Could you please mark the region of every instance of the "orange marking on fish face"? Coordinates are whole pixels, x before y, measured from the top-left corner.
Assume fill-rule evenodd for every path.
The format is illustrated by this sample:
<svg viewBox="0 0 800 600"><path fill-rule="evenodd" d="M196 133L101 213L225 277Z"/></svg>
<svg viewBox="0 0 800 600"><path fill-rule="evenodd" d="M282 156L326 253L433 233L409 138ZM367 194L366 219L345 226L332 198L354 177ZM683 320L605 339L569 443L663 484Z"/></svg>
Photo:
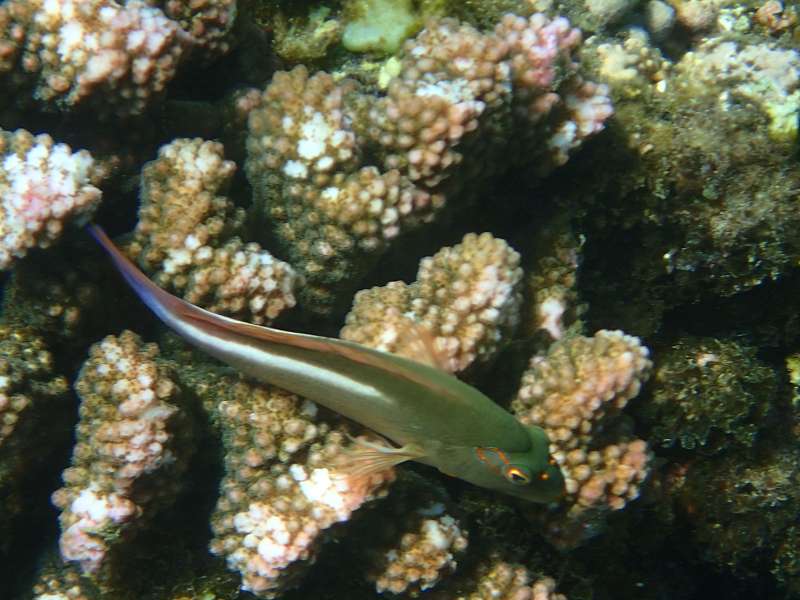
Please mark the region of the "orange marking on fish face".
<svg viewBox="0 0 800 600"><path fill-rule="evenodd" d="M495 447L476 447L475 450L477 458L500 476L505 476L504 469L509 464L509 460L505 452Z"/></svg>

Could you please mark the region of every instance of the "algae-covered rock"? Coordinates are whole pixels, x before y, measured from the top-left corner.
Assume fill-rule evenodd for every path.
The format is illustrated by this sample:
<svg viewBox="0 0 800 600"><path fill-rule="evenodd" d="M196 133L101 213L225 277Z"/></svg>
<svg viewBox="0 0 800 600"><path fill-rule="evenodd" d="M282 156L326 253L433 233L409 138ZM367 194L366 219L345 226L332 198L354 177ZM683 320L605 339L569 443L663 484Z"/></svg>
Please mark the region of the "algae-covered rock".
<svg viewBox="0 0 800 600"><path fill-rule="evenodd" d="M749 449L742 453L727 453L717 457L696 462L688 470L685 483L677 495L684 514L692 526L692 538L700 547L706 560L743 578L758 577L769 570L781 573L780 577L791 579L798 585L795 565L785 546L797 539L798 503L800 499L800 455L795 441L790 440L771 448Z"/></svg>
<svg viewBox="0 0 800 600"><path fill-rule="evenodd" d="M641 418L651 427L650 440L665 447L679 446L687 450L698 449L714 452L732 445L751 445L760 428L777 394L777 375L771 368L758 359L753 349L735 342L708 338L684 337L664 351L656 354L653 395L640 409Z"/></svg>
<svg viewBox="0 0 800 600"><path fill-rule="evenodd" d="M800 257L800 205L796 200L800 176L790 124L796 122L797 67L800 57L795 50L780 49L774 43L748 39L733 43L720 36L671 61L642 32L629 34L624 42L615 40L589 45L585 55L597 78L610 86L616 112L605 143L588 149L586 171L573 171L555 185L576 199L586 235L584 285L592 291L592 307L617 326L640 333L651 331L662 314L676 306L720 296L732 296L787 276ZM620 296L636 301L620 304Z"/></svg>

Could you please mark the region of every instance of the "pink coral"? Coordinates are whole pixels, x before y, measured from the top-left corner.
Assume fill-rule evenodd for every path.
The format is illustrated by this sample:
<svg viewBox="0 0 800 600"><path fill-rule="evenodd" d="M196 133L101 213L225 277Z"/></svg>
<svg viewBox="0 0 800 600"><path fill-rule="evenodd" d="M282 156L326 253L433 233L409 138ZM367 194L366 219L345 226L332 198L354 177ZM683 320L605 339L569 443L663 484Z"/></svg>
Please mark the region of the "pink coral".
<svg viewBox="0 0 800 600"><path fill-rule="evenodd" d="M507 562L496 556L492 556L485 562L479 564L469 591L464 593L445 595L433 595L436 600L477 600L567 600L565 595L556 592L556 581L550 577L534 578L527 568L521 565Z"/></svg>
<svg viewBox="0 0 800 600"><path fill-rule="evenodd" d="M337 79L322 71L310 76L304 67L275 75L249 119L247 173L254 190L254 206L268 221L286 257L304 271L308 284L301 293L311 311L326 314L335 306L334 297L352 290L355 283L401 234L431 222L450 199L464 203L476 198L481 184L512 165L529 165L539 176L566 162L568 155L589 136L599 131L612 111L605 87L581 80L574 57L581 35L564 20L535 15L529 19L507 16L493 33L483 33L454 19L433 20L413 39L404 43L396 75L389 80L382 94L375 95L355 81Z"/></svg>
<svg viewBox="0 0 800 600"><path fill-rule="evenodd" d="M547 19L544 15L536 14L527 19L507 14L495 28L495 34L509 46L509 61L514 89L514 109L517 117L522 119L521 130L529 151L542 153L537 147L544 141L550 155L546 164L536 166L543 173L566 162L571 152L590 136L600 131L613 111L606 86L584 81L577 73L577 63L573 57L581 43L581 35L565 18ZM539 131L529 125L538 123L545 126L545 131Z"/></svg>
<svg viewBox="0 0 800 600"><path fill-rule="evenodd" d="M466 235L460 244L443 248L433 256L421 259L416 282L408 285L398 281L357 293L340 337L381 350L416 358L420 357L419 332L409 329L417 326L430 335L438 366L452 373L463 372L473 365L486 364L494 358L517 326L521 304L519 254L504 241L486 233Z"/></svg>
<svg viewBox="0 0 800 600"><path fill-rule="evenodd" d="M386 487L395 478L392 469L364 476L341 474L335 468L349 444L343 427L335 427L318 417L318 406L272 386L254 385L233 378L210 379L206 376L199 389L201 397L213 399L215 419L222 429L225 446L225 475L221 484L221 494L212 518L213 539L211 553L224 557L230 569L241 573L243 589L263 598L274 598L295 580L298 572L312 562L328 528L336 523L348 520L361 505L386 493Z"/></svg>
<svg viewBox="0 0 800 600"><path fill-rule="evenodd" d="M637 497L641 485L649 471L650 453L644 440L630 439L623 431L614 435L612 420L639 391L652 366L647 349L641 345L638 339L618 331L600 331L593 337L574 336L555 343L545 356L534 356L523 378L519 392L511 407L522 423L542 426L550 438L552 456L559 464L565 476L567 497L559 515L549 514L543 520L552 541L563 546L574 545L593 532L606 512L623 508L628 501Z"/></svg>
<svg viewBox="0 0 800 600"><path fill-rule="evenodd" d="M179 138L161 148L157 159L146 164L142 172L142 202L133 240L128 249L143 269L152 275L157 284L206 309L259 324L272 321L283 311L294 306L295 271L286 263L278 260L255 243L245 243L237 235L243 229L244 211L238 208L224 195L235 170L235 163L224 159L221 143Z"/></svg>
<svg viewBox="0 0 800 600"><path fill-rule="evenodd" d="M191 37L159 10L139 0L132 0L122 5L112 0L51 0L11 0L0 7L0 37L12 41L0 47L0 80L16 87L33 87L35 96L44 103L69 109L89 104L103 115L125 115L141 113L152 99L163 91L174 75L183 54L191 42Z"/></svg>
<svg viewBox="0 0 800 600"><path fill-rule="evenodd" d="M106 174L87 151L72 152L69 146L55 143L48 135L35 136L24 130L18 130L12 133L0 131L0 270L5 269L35 246L46 248L60 237L66 225L72 221L82 222L88 220L100 204L102 193L96 186Z"/></svg>
<svg viewBox="0 0 800 600"><path fill-rule="evenodd" d="M181 441L189 433L176 403L178 391L167 369L155 362L159 350L153 345L144 345L134 333L125 330L119 337L110 336L92 347L90 357L84 365L75 387L82 398L77 443L74 450L72 464L63 474L64 486L53 494L53 503L62 510L60 548L64 560L78 562L85 573L97 573L107 564L110 548L131 532L134 525L160 502L168 502L177 493L175 477L185 465Z"/></svg>
<svg viewBox="0 0 800 600"><path fill-rule="evenodd" d="M376 590L380 593L388 591L395 594L425 591L435 586L443 575L455 569L457 563L454 556L463 552L467 546L467 537L457 520L449 515L445 514L432 518L424 519L404 533L396 547L385 552L381 570L371 576L375 579Z"/></svg>

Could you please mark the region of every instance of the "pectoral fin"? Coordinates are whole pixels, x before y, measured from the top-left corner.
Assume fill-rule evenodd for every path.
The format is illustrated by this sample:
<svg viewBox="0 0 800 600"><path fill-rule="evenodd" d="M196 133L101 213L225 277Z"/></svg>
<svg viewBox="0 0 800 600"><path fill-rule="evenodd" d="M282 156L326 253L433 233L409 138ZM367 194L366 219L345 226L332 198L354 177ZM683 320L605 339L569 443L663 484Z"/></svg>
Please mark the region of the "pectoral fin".
<svg viewBox="0 0 800 600"><path fill-rule="evenodd" d="M350 438L354 445L347 450L341 463L335 467L337 471L344 474L361 476L389 469L405 461L418 459L426 455L420 448L412 444L407 444L400 448L394 447L384 440L380 442L374 442L361 438Z"/></svg>

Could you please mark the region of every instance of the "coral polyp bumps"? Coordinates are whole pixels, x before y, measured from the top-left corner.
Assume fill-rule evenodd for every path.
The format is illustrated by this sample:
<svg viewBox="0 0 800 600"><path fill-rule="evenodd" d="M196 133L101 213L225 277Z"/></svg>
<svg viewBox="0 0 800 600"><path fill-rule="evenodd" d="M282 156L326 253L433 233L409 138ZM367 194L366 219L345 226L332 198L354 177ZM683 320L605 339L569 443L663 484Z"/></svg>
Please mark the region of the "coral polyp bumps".
<svg viewBox="0 0 800 600"><path fill-rule="evenodd" d="M254 202L292 262L300 266L307 282L300 293L315 310L326 310L338 290L374 265L391 241L405 231L433 221L447 203L457 204L452 210L464 210L488 179L507 167L499 157L518 157L518 163L543 172L566 161L569 152L600 128L612 111L604 87L582 81L573 56L580 42L580 34L563 19L549 20L538 14L529 20L508 16L488 35L449 19L433 23L402 48L395 75L381 94L367 93L353 81L338 81L327 73L310 74L303 67L276 76L249 117L247 174L254 189Z"/></svg>
<svg viewBox="0 0 800 600"><path fill-rule="evenodd" d="M795 536L789 485L773 500L767 479L791 480L793 411L769 362L742 341L723 341L662 329L670 310L717 294L732 295L789 272L797 256L798 209L785 199L798 182L797 167L785 162L798 105L797 54L784 43L793 30L791 10L729 13L725 2L708 3L706 19L688 19L706 4L651 2L647 7L556 4L594 30L590 42L563 17L532 14L529 2L510 2L521 14L504 14L491 3L397 3L404 40L393 56L343 54L341 33L379 13L380 2L348 2L342 11L280 3L11 0L0 8L0 94L0 213L0 269L7 270L0 321L0 566L0 595L47 599L277 597L293 594L347 598L389 594L454 599L583 597L591 579L599 597L622 596L647 576L619 566L670 537L661 526L681 513L718 568L736 559L735 573L746 577L754 552L710 542L705 514L721 522L746 503L746 484L724 487L719 506L703 485L726 486L699 457L706 451L725 474L739 466L736 449L771 434L746 472L758 494L754 505L783 507L757 544L780 585L799 586L790 546ZM485 390L524 424L543 428L566 483L564 498L547 506L526 506L414 465L362 475L340 467L372 433L280 387L257 384L185 348L135 305L79 229L94 218L118 234L117 243L159 286L203 308L248 322L307 330L413 358L433 350L443 369ZM11 553L41 515L61 532L49 544ZM751 328L752 344L796 344L796 327L775 335L775 323ZM731 16L751 18L751 38L728 39L713 23ZM644 587L674 597L684 579L667 576ZM764 144L717 143L747 125ZM639 496L651 477L646 509L619 511ZM562 572L563 555L582 545L559 583L544 574ZM672 27L677 34L666 59L651 39L667 40ZM653 339L654 357L639 338L619 331L621 324ZM757 33L766 12L786 24ZM758 517L745 510L747 531L758 531ZM655 388L634 401L653 370ZM665 438L698 442L672 447Z"/></svg>

